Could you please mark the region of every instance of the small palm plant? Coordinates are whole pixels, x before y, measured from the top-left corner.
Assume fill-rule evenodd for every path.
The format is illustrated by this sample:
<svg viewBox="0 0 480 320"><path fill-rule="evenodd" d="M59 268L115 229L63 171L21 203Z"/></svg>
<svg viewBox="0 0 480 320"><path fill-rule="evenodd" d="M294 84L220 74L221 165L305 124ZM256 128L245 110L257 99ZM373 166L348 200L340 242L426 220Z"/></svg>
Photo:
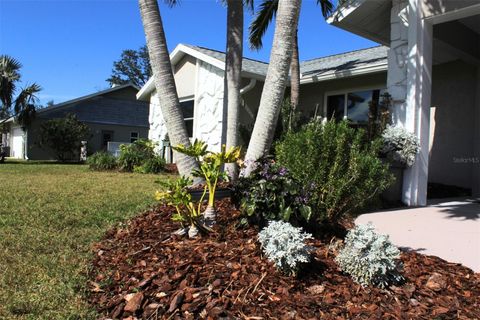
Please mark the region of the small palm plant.
<svg viewBox="0 0 480 320"><path fill-rule="evenodd" d="M192 201L192 197L188 192L187 188L192 182L192 180L188 178L182 177L174 181L165 182L164 185L168 191L165 192L161 191L157 191L155 195L156 200L160 201L164 204L174 206L177 212L172 216L172 220L177 221L181 223L181 228L174 233L180 236L187 234L192 238L198 235L199 228L202 228L199 220L200 214L200 205L205 195L205 191L197 207Z"/></svg>
<svg viewBox="0 0 480 320"><path fill-rule="evenodd" d="M196 158L196 159L199 164L199 168L192 171L193 176L205 179L204 194L208 191L208 198L207 207L204 213L204 218L206 226L210 226L214 224L216 220L215 203L215 193L219 179L224 179L225 181L228 177L226 172L222 171L222 166L226 163L233 163L239 160L241 151L241 147L231 147L227 150L224 144L219 152L213 152L207 151L207 144L204 142L196 139L192 145L188 147L181 145L176 146L173 149L179 152Z"/></svg>

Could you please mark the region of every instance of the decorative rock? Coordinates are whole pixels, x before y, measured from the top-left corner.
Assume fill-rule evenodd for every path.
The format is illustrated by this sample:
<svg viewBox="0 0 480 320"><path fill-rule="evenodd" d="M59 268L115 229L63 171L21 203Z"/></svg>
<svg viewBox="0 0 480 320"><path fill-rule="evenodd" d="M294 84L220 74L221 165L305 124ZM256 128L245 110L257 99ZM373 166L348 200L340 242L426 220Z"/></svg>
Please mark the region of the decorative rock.
<svg viewBox="0 0 480 320"><path fill-rule="evenodd" d="M306 289L309 293L314 294L320 294L324 292L325 288L325 286L323 285L314 285L310 287L309 287Z"/></svg>
<svg viewBox="0 0 480 320"><path fill-rule="evenodd" d="M127 301L127 303L124 309L125 312L135 313L138 309L140 309L143 298L144 298L143 293L139 292L134 294L132 295L134 296L128 295L130 300L127 300L127 297L125 298Z"/></svg>
<svg viewBox="0 0 480 320"><path fill-rule="evenodd" d="M438 291L437 292L442 290L447 287L445 286L447 285L446 281L442 275L438 273L433 273L429 278L426 284L426 287L434 291Z"/></svg>

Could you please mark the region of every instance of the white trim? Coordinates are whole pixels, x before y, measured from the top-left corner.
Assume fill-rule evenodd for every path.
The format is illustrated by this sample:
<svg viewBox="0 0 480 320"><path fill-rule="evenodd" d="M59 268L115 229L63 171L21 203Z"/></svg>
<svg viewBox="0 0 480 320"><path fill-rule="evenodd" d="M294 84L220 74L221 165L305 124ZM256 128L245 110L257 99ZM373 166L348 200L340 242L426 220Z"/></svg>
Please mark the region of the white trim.
<svg viewBox="0 0 480 320"><path fill-rule="evenodd" d="M380 72L388 71L388 63L386 62L378 65L365 67L352 70L348 70L343 72L335 73L328 73L320 75L307 76L300 79L300 84L312 83L337 79L348 78Z"/></svg>
<svg viewBox="0 0 480 320"><path fill-rule="evenodd" d="M338 6L338 7L332 15L326 19L326 23L335 25L335 22L339 22L341 21L357 9L364 3L367 1L365 0L352 0L348 1L342 5Z"/></svg>

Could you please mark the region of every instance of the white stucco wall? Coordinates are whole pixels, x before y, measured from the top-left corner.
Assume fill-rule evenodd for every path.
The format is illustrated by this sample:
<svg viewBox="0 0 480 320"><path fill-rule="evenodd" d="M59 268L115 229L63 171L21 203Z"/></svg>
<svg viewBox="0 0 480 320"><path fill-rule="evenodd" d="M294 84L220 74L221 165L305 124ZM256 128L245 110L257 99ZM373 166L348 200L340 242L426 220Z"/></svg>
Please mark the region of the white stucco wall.
<svg viewBox="0 0 480 320"><path fill-rule="evenodd" d="M149 117L149 126L150 126L148 135L148 139L156 142L159 144L158 149L161 149L163 146L162 141L166 138L167 131L164 119L161 110L160 105L156 91L150 96Z"/></svg>
<svg viewBox="0 0 480 320"><path fill-rule="evenodd" d="M198 61L197 68L197 74L195 96L195 109L194 132L194 138L205 141L208 145L210 151L220 151L222 139L223 105L224 71L204 62Z"/></svg>

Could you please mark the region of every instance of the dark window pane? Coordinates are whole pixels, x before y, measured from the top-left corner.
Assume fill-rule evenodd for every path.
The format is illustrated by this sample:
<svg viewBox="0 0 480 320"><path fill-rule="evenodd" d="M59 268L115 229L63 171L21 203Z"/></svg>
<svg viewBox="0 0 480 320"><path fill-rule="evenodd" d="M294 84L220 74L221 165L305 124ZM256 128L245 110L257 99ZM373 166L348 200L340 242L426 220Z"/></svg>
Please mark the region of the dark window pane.
<svg viewBox="0 0 480 320"><path fill-rule="evenodd" d="M194 116L194 100L188 100L190 101L185 101L180 103L180 105L181 105L184 118L193 118Z"/></svg>
<svg viewBox="0 0 480 320"><path fill-rule="evenodd" d="M187 132L189 137L193 137L193 119L189 120L185 120L185 123L187 128Z"/></svg>
<svg viewBox="0 0 480 320"><path fill-rule="evenodd" d="M348 119L355 123L364 123L368 122L369 106L370 101L371 103L373 91L371 90L369 91L362 91L350 93L348 94L347 109L347 115Z"/></svg>
<svg viewBox="0 0 480 320"><path fill-rule="evenodd" d="M329 96L327 98L327 116L328 120L332 119L333 118L337 120L342 120L344 116L344 100L345 95L341 94L343 95L339 95Z"/></svg>

